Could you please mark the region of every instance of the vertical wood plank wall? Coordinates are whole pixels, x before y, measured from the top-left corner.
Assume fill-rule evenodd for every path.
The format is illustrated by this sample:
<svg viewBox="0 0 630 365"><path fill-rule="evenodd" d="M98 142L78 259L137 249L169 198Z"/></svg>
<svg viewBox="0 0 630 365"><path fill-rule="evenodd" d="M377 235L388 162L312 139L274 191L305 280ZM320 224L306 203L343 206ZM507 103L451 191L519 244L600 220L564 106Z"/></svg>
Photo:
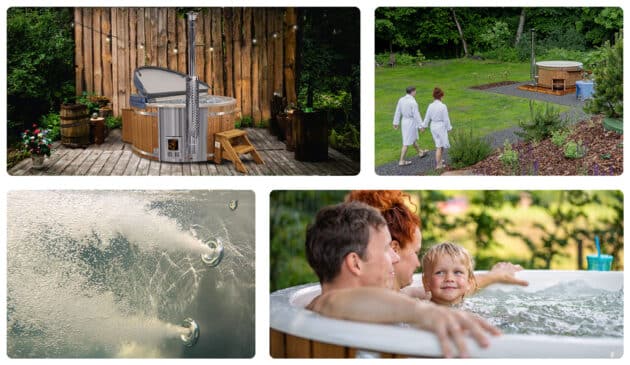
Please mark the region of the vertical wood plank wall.
<svg viewBox="0 0 630 365"><path fill-rule="evenodd" d="M289 103L297 104L295 66L297 10L292 8L207 8L199 13L196 25L196 72L200 79L212 86L212 94L235 97L241 117L249 117L256 122L270 119L271 96L276 92L286 96ZM185 18L178 16L175 8L74 8L75 37L75 79L77 96L85 92L110 98L114 115L122 115L123 108L129 108L129 96L137 92L133 82L133 72L139 66L157 66L187 73L187 27Z"/></svg>

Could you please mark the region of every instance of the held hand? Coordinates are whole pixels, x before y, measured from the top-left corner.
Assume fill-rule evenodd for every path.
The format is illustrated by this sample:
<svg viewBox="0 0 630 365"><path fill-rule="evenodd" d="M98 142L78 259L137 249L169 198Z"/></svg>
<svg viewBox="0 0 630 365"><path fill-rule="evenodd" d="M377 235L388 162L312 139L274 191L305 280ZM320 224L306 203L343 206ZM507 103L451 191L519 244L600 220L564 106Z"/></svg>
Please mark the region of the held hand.
<svg viewBox="0 0 630 365"><path fill-rule="evenodd" d="M415 324L421 328L434 332L437 336L444 355L445 357L449 358L453 356L453 352L451 348L451 340L455 345L461 358L470 357L465 340L465 335L470 334L480 346L485 348L489 346L488 334L496 336L502 334L499 330L480 317L464 311L451 309L447 307L438 306L432 303L426 303L423 309L421 304L418 304L417 318L420 320Z"/></svg>
<svg viewBox="0 0 630 365"><path fill-rule="evenodd" d="M528 286L529 283L525 280L520 279L516 278L515 273L524 269L520 265L516 265L509 262L499 262L492 267L488 274L493 276L494 280L493 281L497 283L512 284L524 286Z"/></svg>
<svg viewBox="0 0 630 365"><path fill-rule="evenodd" d="M393 128L397 130L398 129L398 125L394 124L393 127Z"/></svg>

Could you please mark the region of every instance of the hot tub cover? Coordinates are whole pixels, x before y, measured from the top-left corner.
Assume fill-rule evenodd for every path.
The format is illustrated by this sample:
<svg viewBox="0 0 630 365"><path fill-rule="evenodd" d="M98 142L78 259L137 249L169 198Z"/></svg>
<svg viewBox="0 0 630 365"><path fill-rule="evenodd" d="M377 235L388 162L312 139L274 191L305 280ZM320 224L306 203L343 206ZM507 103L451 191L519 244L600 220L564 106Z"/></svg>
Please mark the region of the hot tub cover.
<svg viewBox="0 0 630 365"><path fill-rule="evenodd" d="M536 65L540 67L557 68L582 68L582 63L574 61L541 61L536 63Z"/></svg>
<svg viewBox="0 0 630 365"><path fill-rule="evenodd" d="M159 102L161 98L165 98L177 96L185 96L186 92L186 74L175 71L169 69L151 66L138 67L134 72L134 83L139 93L130 96L130 104L135 107L144 108L147 103ZM199 81L199 94L207 94L210 87L207 83Z"/></svg>

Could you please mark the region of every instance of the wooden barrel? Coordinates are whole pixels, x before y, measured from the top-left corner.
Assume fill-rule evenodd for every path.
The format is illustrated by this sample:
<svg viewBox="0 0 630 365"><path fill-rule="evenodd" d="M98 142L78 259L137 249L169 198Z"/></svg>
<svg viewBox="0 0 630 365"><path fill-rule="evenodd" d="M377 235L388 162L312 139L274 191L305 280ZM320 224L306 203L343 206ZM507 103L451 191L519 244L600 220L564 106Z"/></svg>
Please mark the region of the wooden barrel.
<svg viewBox="0 0 630 365"><path fill-rule="evenodd" d="M99 108L99 117L106 118L112 116L113 116L113 112L111 108L106 106L107 107L103 107Z"/></svg>
<svg viewBox="0 0 630 365"><path fill-rule="evenodd" d="M89 145L90 128L89 123L89 116L87 106L83 104L63 104L62 103L60 113L61 142L64 146L73 147L85 147Z"/></svg>
<svg viewBox="0 0 630 365"><path fill-rule="evenodd" d="M327 113L318 111L306 113L302 111L297 111L293 113L293 123L295 150L295 156L296 160L301 161L316 162L328 160L328 142Z"/></svg>

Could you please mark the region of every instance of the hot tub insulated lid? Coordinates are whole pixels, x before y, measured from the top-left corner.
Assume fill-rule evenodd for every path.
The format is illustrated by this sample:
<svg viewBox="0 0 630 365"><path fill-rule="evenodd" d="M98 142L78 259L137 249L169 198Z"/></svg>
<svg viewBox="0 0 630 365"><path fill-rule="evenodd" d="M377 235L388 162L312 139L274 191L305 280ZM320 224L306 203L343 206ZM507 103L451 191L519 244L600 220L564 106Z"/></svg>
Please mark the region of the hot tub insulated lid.
<svg viewBox="0 0 630 365"><path fill-rule="evenodd" d="M137 68L134 72L134 83L139 93L130 96L130 104L135 107L142 108L146 107L146 104L160 101L161 98L180 96L184 97L186 94L186 74L164 68L152 66L145 66ZM199 94L207 94L211 87L205 82L199 81Z"/></svg>
<svg viewBox="0 0 630 365"><path fill-rule="evenodd" d="M539 68L546 69L557 69L567 71L581 71L583 67L582 63L574 61L540 61L535 63Z"/></svg>

